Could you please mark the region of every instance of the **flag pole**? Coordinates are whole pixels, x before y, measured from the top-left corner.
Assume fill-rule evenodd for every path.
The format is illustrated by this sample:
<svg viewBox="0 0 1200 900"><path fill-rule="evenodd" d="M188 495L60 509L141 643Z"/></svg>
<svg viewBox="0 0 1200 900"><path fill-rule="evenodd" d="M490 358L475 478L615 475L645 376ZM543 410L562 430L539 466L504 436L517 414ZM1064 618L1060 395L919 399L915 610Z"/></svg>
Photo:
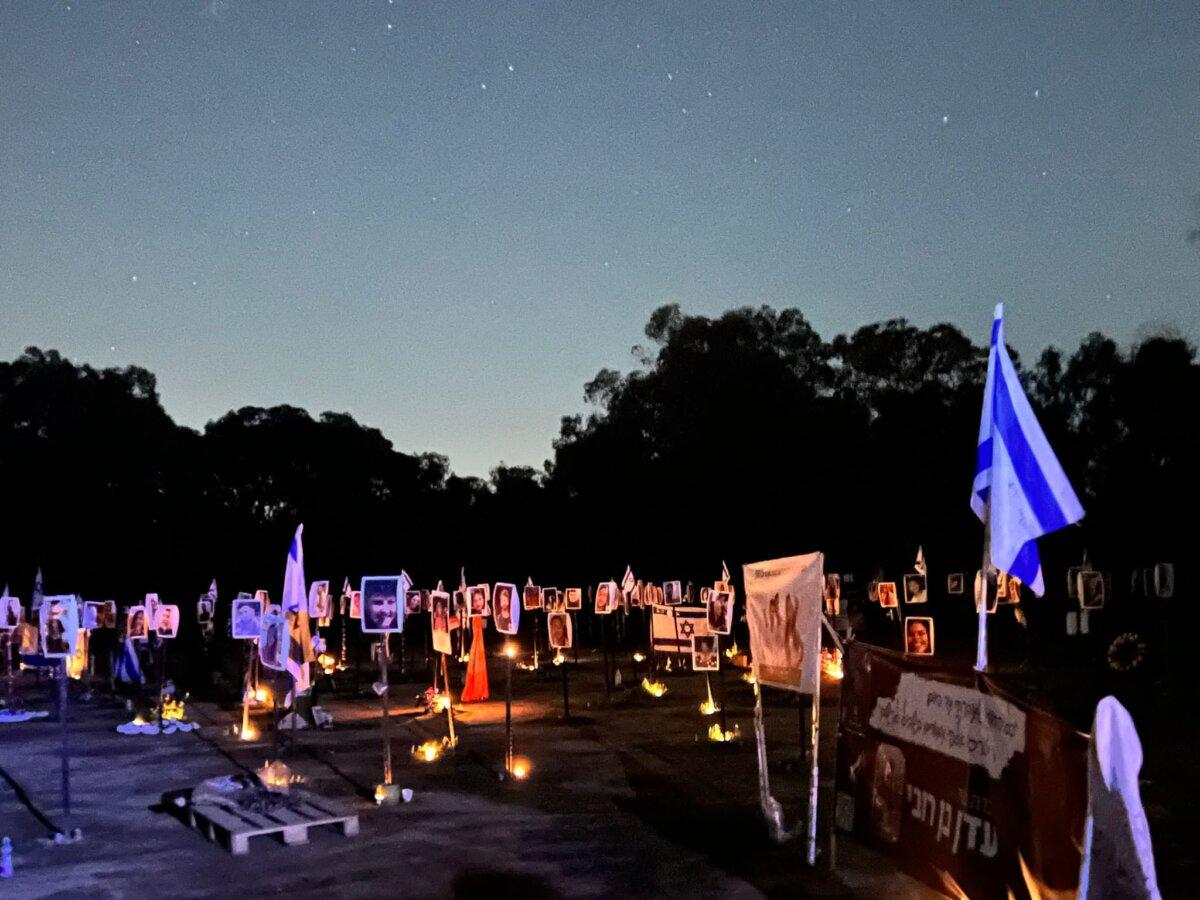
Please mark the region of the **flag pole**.
<svg viewBox="0 0 1200 900"><path fill-rule="evenodd" d="M984 520L984 537L979 595L977 599L978 607L977 654L974 668L977 672L986 673L988 665L987 638L987 619L989 576L992 567L991 554L991 506L990 498L986 505Z"/></svg>

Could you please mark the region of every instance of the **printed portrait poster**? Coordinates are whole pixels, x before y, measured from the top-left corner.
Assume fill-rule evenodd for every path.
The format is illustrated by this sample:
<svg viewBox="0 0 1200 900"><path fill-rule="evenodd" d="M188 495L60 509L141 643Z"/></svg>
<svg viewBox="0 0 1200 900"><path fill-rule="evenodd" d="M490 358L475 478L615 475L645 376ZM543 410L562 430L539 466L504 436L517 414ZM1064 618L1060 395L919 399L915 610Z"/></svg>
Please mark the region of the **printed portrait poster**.
<svg viewBox="0 0 1200 900"><path fill-rule="evenodd" d="M727 635L731 633L733 620L734 606L732 592L725 590L714 590L709 593L707 606L709 627L712 632L719 634Z"/></svg>
<svg viewBox="0 0 1200 900"><path fill-rule="evenodd" d="M630 606L637 608L643 605L642 599L644 590L643 582L639 580L635 584L628 596Z"/></svg>
<svg viewBox="0 0 1200 900"><path fill-rule="evenodd" d="M149 633L149 624L144 605L136 605L129 608L126 615L126 638L132 640L147 640Z"/></svg>
<svg viewBox="0 0 1200 900"><path fill-rule="evenodd" d="M904 578L905 602L909 604L917 604L926 603L928 599L926 576L918 573L908 573Z"/></svg>
<svg viewBox="0 0 1200 900"><path fill-rule="evenodd" d="M998 587L999 587L998 573L993 570L988 572L986 580L986 594L987 612L991 614L995 613L998 607L999 599ZM981 599L984 595L984 582L983 573L977 569L974 585L975 611L979 611Z"/></svg>
<svg viewBox="0 0 1200 900"><path fill-rule="evenodd" d="M73 595L58 595L45 597L39 609L39 629L41 652L46 658L68 658L74 654L79 630L79 608L78 599Z"/></svg>
<svg viewBox="0 0 1200 900"><path fill-rule="evenodd" d="M668 581L663 584L662 590L663 592L662 602L667 605L678 605L682 603L682 589L680 581Z"/></svg>
<svg viewBox="0 0 1200 900"><path fill-rule="evenodd" d="M101 619L100 627L116 629L117 625L117 606L114 600L104 601L104 607Z"/></svg>
<svg viewBox="0 0 1200 900"><path fill-rule="evenodd" d="M947 575L947 593L953 595L960 595L964 593L964 573L951 573Z"/></svg>
<svg viewBox="0 0 1200 900"><path fill-rule="evenodd" d="M446 591L431 591L430 595L431 605L431 625L432 645L435 652L447 654L452 653L450 632L451 597Z"/></svg>
<svg viewBox="0 0 1200 900"><path fill-rule="evenodd" d="M332 614L332 603L328 580L313 581L310 586L308 594L308 613L311 618L319 620L328 620Z"/></svg>
<svg viewBox="0 0 1200 900"><path fill-rule="evenodd" d="M352 618L361 620L362 616L362 594L361 590L352 590L350 594L349 615Z"/></svg>
<svg viewBox="0 0 1200 900"><path fill-rule="evenodd" d="M265 666L277 671L285 671L290 645L290 635L287 622L277 606L272 606L261 616L261 629L258 647L260 662Z"/></svg>
<svg viewBox="0 0 1200 900"><path fill-rule="evenodd" d="M714 635L696 635L691 638L691 654L693 671L717 671L719 667L719 656L717 644L718 638Z"/></svg>
<svg viewBox="0 0 1200 900"><path fill-rule="evenodd" d="M557 587L545 587L542 589L543 609L547 612L555 612L562 611L564 607L564 595Z"/></svg>
<svg viewBox="0 0 1200 900"><path fill-rule="evenodd" d="M571 617L568 612L554 612L547 615L547 624L550 646L554 649L570 649L573 644L573 631Z"/></svg>
<svg viewBox="0 0 1200 900"><path fill-rule="evenodd" d="M618 604L617 593L618 588L615 582L607 581L598 584L596 590L594 598L594 612L598 615L606 615L612 613Z"/></svg>
<svg viewBox="0 0 1200 900"><path fill-rule="evenodd" d="M1169 599L1173 597L1175 581L1175 572L1174 565L1170 563L1159 563L1154 566L1153 573L1153 583L1155 596L1162 599Z"/></svg>
<svg viewBox="0 0 1200 900"><path fill-rule="evenodd" d="M517 589L514 583L496 583L493 590L492 601L494 616L494 624L497 631L502 634L513 635L517 634L521 609L521 605L517 600Z"/></svg>
<svg viewBox="0 0 1200 900"><path fill-rule="evenodd" d="M232 600L232 614L231 634L234 639L257 639L261 633L261 619L263 612L263 605L261 600L256 597L248 597Z"/></svg>
<svg viewBox="0 0 1200 900"><path fill-rule="evenodd" d="M81 628L88 630L99 628L103 609L103 603L98 601L85 601L83 605L81 624Z"/></svg>
<svg viewBox="0 0 1200 900"><path fill-rule="evenodd" d="M24 614L20 599L16 597L0 597L0 631L14 630L23 620Z"/></svg>
<svg viewBox="0 0 1200 900"><path fill-rule="evenodd" d="M820 671L820 639L824 588L823 553L818 552L748 564L743 566L746 601L746 616L749 627L753 674L759 683L815 695L819 689Z"/></svg>
<svg viewBox="0 0 1200 900"><path fill-rule="evenodd" d="M196 620L198 624L207 624L212 622L215 602L211 595L206 594L200 596L197 602L196 613Z"/></svg>
<svg viewBox="0 0 1200 900"><path fill-rule="evenodd" d="M825 576L824 600L826 614L830 616L840 615L841 608L841 576L836 573L830 573Z"/></svg>
<svg viewBox="0 0 1200 900"><path fill-rule="evenodd" d="M944 894L990 900L1075 897L1078 884L1087 808L1087 738L1062 719L1031 705L970 668L969 662L943 663L925 656L899 653L855 641L846 646L835 793L835 825L871 848L885 854L901 869Z"/></svg>
<svg viewBox="0 0 1200 900"><path fill-rule="evenodd" d="M420 590L408 590L405 595L405 616L419 614L422 610L422 596L423 592Z"/></svg>
<svg viewBox="0 0 1200 900"><path fill-rule="evenodd" d="M363 633L400 633L403 629L403 606L401 598L407 585L402 575L393 576L372 576L364 577L361 582L361 593L362 629Z"/></svg>
<svg viewBox="0 0 1200 900"><path fill-rule="evenodd" d="M905 649L906 654L921 656L934 656L934 623L932 617L921 617L911 616L904 619Z"/></svg>
<svg viewBox="0 0 1200 900"><path fill-rule="evenodd" d="M540 586L532 585L526 585L523 590L523 608L528 611L542 609L542 592Z"/></svg>
<svg viewBox="0 0 1200 900"><path fill-rule="evenodd" d="M427 590L421 590L421 607L423 612L428 613L432 612L432 606L431 591Z"/></svg>
<svg viewBox="0 0 1200 900"><path fill-rule="evenodd" d="M470 617L489 616L491 612L489 602L490 586L486 584L471 586L468 590L469 609L468 613Z"/></svg>
<svg viewBox="0 0 1200 900"><path fill-rule="evenodd" d="M180 618L179 607L175 605L160 604L157 609L153 625L157 636L164 638L173 638L177 636Z"/></svg>
<svg viewBox="0 0 1200 900"><path fill-rule="evenodd" d="M882 581L877 584L876 589L879 605L883 608L893 609L898 607L898 602L897 587L895 582L886 582Z"/></svg>
<svg viewBox="0 0 1200 900"><path fill-rule="evenodd" d="M157 619L158 608L160 604L159 594L155 593L145 593L144 604L149 630L154 630L154 624Z"/></svg>
<svg viewBox="0 0 1200 900"><path fill-rule="evenodd" d="M1102 573L1095 571L1080 571L1078 575L1078 582L1077 593L1079 598L1080 608L1092 610L1103 608L1106 599L1105 582Z"/></svg>
<svg viewBox="0 0 1200 900"><path fill-rule="evenodd" d="M582 607L582 588L568 588L564 590L565 608L568 611L579 611Z"/></svg>

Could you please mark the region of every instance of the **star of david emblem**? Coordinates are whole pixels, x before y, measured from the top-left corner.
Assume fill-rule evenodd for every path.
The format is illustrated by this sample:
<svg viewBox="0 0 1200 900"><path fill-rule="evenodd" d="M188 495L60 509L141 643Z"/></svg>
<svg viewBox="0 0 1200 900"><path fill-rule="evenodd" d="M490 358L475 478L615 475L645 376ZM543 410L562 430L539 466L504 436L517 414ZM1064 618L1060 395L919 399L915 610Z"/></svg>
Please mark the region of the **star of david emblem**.
<svg viewBox="0 0 1200 900"><path fill-rule="evenodd" d="M681 634L685 637L689 637L693 636L695 629L694 623L685 620L680 626Z"/></svg>

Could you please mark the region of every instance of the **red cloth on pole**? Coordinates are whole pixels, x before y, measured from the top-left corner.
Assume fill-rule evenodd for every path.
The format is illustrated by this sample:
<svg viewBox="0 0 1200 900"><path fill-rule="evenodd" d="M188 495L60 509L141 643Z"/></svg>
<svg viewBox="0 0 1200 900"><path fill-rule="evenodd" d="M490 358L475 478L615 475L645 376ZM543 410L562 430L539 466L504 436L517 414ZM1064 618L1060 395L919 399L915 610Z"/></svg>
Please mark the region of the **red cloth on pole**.
<svg viewBox="0 0 1200 900"><path fill-rule="evenodd" d="M489 696L488 678L484 642L484 619L481 615L470 618L472 625L472 642L469 656L466 682L461 697L461 702L471 702L487 700Z"/></svg>

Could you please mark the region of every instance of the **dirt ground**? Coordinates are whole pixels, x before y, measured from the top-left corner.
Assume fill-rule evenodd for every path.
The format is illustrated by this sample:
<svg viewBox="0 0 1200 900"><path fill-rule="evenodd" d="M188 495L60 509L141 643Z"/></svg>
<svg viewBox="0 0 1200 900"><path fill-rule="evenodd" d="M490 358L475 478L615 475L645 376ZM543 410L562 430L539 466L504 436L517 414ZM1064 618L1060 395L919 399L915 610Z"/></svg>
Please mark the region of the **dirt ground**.
<svg viewBox="0 0 1200 900"><path fill-rule="evenodd" d="M515 671L513 711L515 754L529 758L533 769L527 781L500 780L504 756L504 659L490 659L492 700L458 707L458 750L429 765L412 759L412 745L447 735L446 717L426 715L414 704L423 682L392 684L390 718L396 783L414 790L412 803L378 807L370 800L383 768L380 705L374 696L327 690L320 702L336 719L331 731L301 731L277 751L264 711L255 715L265 739L245 744L232 733L241 709L190 702L189 717L203 726L198 732L153 736L120 736L113 729L131 715L108 696L71 699L71 816L61 811L59 770L60 726L52 717L0 728L0 832L13 837L15 877L2 885L17 897L199 897L289 895L444 897L570 897L935 896L880 857L839 835L833 872L807 868L803 838L778 847L769 840L758 803L750 688L732 675L725 680L728 728L739 727L743 738L731 745L710 744L704 733L715 720L697 711L708 690L701 675L664 676L670 691L660 700L643 693L625 662L625 688L606 698L600 659L582 657L570 674L572 724L563 724L561 670ZM252 838L250 855L236 858L161 808L162 793L192 786L207 778L254 769L280 757L317 793L350 800L360 812L361 834L347 839L331 829L313 829L307 846L287 847L270 837ZM767 710L775 794L786 806L789 828L804 817L804 780L798 706L782 699ZM22 686L29 707L52 709L48 684ZM45 839L55 829L82 830L80 842L56 846Z"/></svg>

